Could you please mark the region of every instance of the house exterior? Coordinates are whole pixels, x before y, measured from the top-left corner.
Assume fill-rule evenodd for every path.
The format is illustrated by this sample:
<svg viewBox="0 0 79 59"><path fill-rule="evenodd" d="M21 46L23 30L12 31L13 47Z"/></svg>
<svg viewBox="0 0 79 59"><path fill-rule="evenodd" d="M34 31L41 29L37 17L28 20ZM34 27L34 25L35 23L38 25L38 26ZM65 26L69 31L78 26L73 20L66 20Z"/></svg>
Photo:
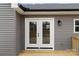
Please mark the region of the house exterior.
<svg viewBox="0 0 79 59"><path fill-rule="evenodd" d="M35 50L39 49L37 50L62 50L71 49L71 38L75 33L75 35L79 35L79 4L22 4L24 3L20 4L3 3L0 3L0 55L16 55L18 51L26 49L24 50L31 50L31 49Z"/></svg>

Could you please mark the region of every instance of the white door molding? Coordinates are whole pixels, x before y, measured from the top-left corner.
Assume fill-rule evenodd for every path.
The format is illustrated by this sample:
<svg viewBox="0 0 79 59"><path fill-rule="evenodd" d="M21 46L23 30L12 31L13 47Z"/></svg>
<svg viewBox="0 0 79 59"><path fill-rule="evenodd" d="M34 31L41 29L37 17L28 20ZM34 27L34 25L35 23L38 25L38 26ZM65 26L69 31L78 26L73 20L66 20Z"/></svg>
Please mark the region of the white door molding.
<svg viewBox="0 0 79 59"><path fill-rule="evenodd" d="M39 47L37 48L44 47L52 47L53 49L51 50L54 50L54 18L25 18L25 50L27 46L28 47ZM29 44L29 22L37 22L37 44ZM43 44L42 41L43 41L42 32L43 31L42 28L42 23L45 22L49 22L50 24L50 44ZM38 35L38 33L39 33L39 34ZM36 50L36 49L35 48L35 50ZM41 49L40 48L40 50L41 50ZM44 49L43 48L43 50L44 50ZM46 49L45 48L45 50L46 50Z"/></svg>

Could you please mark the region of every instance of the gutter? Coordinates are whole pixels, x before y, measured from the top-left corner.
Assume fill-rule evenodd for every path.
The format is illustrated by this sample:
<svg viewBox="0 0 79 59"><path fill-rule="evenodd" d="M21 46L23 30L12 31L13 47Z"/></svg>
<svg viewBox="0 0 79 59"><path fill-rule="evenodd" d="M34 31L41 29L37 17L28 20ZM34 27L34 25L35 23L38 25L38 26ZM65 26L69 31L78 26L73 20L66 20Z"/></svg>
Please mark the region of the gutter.
<svg viewBox="0 0 79 59"><path fill-rule="evenodd" d="M16 3L12 3L11 6L11 8L13 8L19 13L23 15L75 15L73 14L79 15L79 9L52 9L54 10L50 9L49 10L47 9L40 9L42 10L35 9L25 8L20 4Z"/></svg>

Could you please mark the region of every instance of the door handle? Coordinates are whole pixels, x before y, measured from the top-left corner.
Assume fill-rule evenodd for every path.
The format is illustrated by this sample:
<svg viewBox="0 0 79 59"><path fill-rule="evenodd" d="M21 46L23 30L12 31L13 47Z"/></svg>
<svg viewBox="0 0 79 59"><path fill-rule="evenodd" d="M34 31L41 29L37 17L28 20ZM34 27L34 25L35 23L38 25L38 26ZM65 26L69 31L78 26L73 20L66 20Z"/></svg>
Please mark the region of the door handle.
<svg viewBox="0 0 79 59"><path fill-rule="evenodd" d="M39 38L39 34L38 32L38 36Z"/></svg>

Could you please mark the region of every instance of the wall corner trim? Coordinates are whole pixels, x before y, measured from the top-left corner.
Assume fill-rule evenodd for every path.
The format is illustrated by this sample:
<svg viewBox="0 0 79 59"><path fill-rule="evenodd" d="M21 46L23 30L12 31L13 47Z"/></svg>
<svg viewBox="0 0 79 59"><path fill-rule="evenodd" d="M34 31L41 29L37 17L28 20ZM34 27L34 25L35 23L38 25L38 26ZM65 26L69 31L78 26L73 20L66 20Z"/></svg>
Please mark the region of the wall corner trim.
<svg viewBox="0 0 79 59"><path fill-rule="evenodd" d="M18 3L11 3L11 8L14 8L18 13L23 14L24 12L18 5Z"/></svg>

